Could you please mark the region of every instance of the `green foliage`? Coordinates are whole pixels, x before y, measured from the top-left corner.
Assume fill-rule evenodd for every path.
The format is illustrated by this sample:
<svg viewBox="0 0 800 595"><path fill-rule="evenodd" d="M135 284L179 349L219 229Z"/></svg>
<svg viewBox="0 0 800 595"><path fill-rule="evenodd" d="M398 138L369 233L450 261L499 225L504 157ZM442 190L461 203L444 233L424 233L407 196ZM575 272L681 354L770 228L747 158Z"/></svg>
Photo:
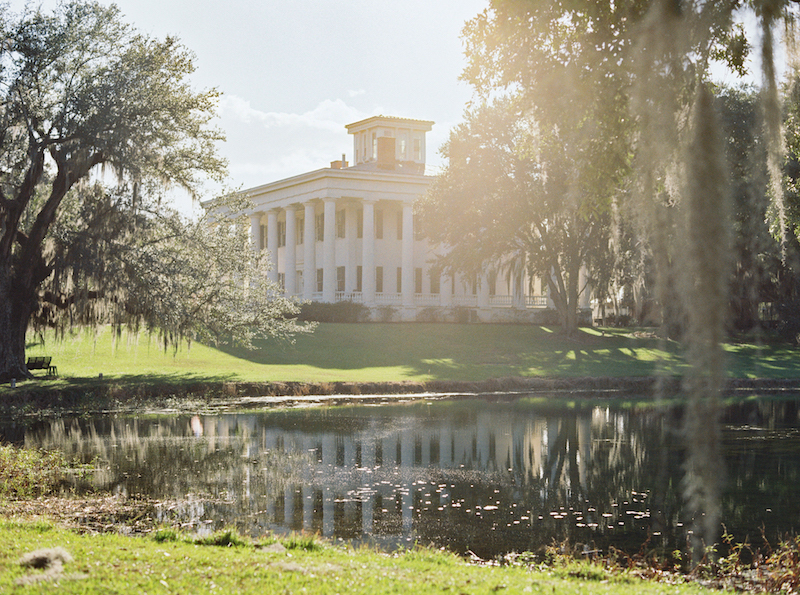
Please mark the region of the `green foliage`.
<svg viewBox="0 0 800 595"><path fill-rule="evenodd" d="M397 312L396 308L392 306L383 305L377 307L376 318L378 322L392 322L394 319Z"/></svg>
<svg viewBox="0 0 800 595"><path fill-rule="evenodd" d="M297 317L298 321L332 322L341 323L350 323L365 322L369 317L369 308L361 303L346 300L334 303L314 302L305 302L300 305Z"/></svg>
<svg viewBox="0 0 800 595"><path fill-rule="evenodd" d="M322 542L316 535L307 533L293 533L286 538L281 540L282 544L289 550L300 550L309 552L322 550L324 546Z"/></svg>
<svg viewBox="0 0 800 595"><path fill-rule="evenodd" d="M37 324L60 328L61 334L71 324L128 326L135 330L142 326L161 337L164 345L176 347L182 340L221 344L232 343L251 348L253 339L271 337L290 340L295 333L312 331L314 325L296 325L297 304L281 295L280 287L267 279L269 263L265 253L253 253L246 226L237 221L217 222L210 213L192 221L165 206L146 204L133 209L128 196L108 192L104 187L94 186L71 196L58 222L54 231L57 272L46 286L56 295L63 286L93 287L97 285L96 277L102 277L104 291L87 293L55 307L43 307L36 319ZM233 198L222 198L217 204L235 213L245 208ZM87 227L78 226L77 221L91 221Z"/></svg>
<svg viewBox="0 0 800 595"><path fill-rule="evenodd" d="M152 537L155 541L160 543L165 542L170 542L177 541L181 539L181 533L173 527L162 527L153 532Z"/></svg>
<svg viewBox="0 0 800 595"><path fill-rule="evenodd" d="M516 95L467 111L465 123L455 128L442 151L449 161L447 168L433 183L428 193L418 206L424 231L434 241L448 246L448 252L440 259L444 269L476 275L488 261L499 262L515 280L526 269L531 276L544 280L566 330L573 333L577 325L576 314L580 292L588 290L578 284L581 268L592 264L608 246L610 189L594 180L595 169L602 167L611 181L617 179L621 165L592 163L589 149L580 145L587 140L565 120L547 130L526 107L526 98ZM594 149L598 160L608 160L608 147ZM591 179L581 179L585 168L593 170Z"/></svg>
<svg viewBox="0 0 800 595"><path fill-rule="evenodd" d="M0 378L24 377L24 337L30 317L38 311L38 319L52 324L54 318L86 320L144 316L160 310L167 341L187 335L180 312L174 320L164 320L170 302L160 293L143 302L141 289L188 255L176 242L193 240L196 233L188 227L172 238L172 247L164 236L175 230L175 216L160 209L167 186L176 184L196 195L204 179L222 179L226 166L214 147L223 137L212 125L219 93L215 90L196 92L188 79L194 70L193 55L173 38L158 40L145 37L123 22L118 8L82 0L61 2L51 14L28 6L21 15L5 14L0 26L0 114L0 284ZM118 187L109 191L85 184L91 172L103 166L116 174ZM123 247L129 249L126 263L106 263L111 239L120 248L113 254L124 261ZM235 266L219 272L212 257L206 274L235 273ZM164 260L160 272L144 268L155 256ZM155 293L171 284L152 282ZM189 285L176 278L184 297ZM145 321L152 327L157 314ZM137 264L134 252L144 260Z"/></svg>
<svg viewBox="0 0 800 595"><path fill-rule="evenodd" d="M192 542L198 545L211 546L236 547L244 547L252 545L237 533L235 529L225 529L217 531L210 535L195 538Z"/></svg>
<svg viewBox="0 0 800 595"><path fill-rule="evenodd" d="M49 494L56 490L64 476L64 471L67 466L67 462L60 451L47 451L19 448L9 445L0 445L0 498L17 499L27 499Z"/></svg>

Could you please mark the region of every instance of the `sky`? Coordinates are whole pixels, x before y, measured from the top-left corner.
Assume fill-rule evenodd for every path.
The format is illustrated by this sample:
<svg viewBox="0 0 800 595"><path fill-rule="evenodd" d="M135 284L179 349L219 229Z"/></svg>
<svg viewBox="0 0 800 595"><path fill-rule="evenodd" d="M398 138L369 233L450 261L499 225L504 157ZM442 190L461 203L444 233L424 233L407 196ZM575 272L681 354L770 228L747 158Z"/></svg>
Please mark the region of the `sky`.
<svg viewBox="0 0 800 595"><path fill-rule="evenodd" d="M125 20L143 33L156 37L174 36L195 53L197 70L191 79L196 89L216 88L222 92L218 124L228 139L218 149L229 160L230 187L245 189L328 166L344 153L352 163L352 139L343 126L377 114L435 121L427 137L429 172L443 164L438 150L453 126L461 121L465 105L472 95L470 87L458 79L465 64L461 36L462 25L485 8L488 0L116 0ZM51 11L57 1L43 0L29 3ZM20 11L25 5L25 0L11 0L11 10Z"/></svg>

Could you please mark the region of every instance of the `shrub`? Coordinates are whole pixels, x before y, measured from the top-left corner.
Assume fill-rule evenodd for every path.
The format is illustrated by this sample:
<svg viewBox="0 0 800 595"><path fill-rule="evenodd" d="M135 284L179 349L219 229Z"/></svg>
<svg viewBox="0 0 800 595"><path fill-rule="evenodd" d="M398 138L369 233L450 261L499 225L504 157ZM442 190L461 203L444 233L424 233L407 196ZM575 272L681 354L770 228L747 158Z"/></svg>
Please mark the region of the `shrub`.
<svg viewBox="0 0 800 595"><path fill-rule="evenodd" d="M360 303L351 301L342 301L333 303L315 302L306 302L301 304L299 313L297 317L299 321L308 322L312 321L321 322L354 323L367 321L369 317L369 309L364 305Z"/></svg>
<svg viewBox="0 0 800 595"><path fill-rule="evenodd" d="M377 321L382 322L393 322L397 309L391 306L379 306L376 311L376 315Z"/></svg>
<svg viewBox="0 0 800 595"><path fill-rule="evenodd" d="M19 448L9 445L0 445L0 497L12 499L24 499L36 497L54 492L64 479L64 469L68 465L62 452Z"/></svg>
<svg viewBox="0 0 800 595"><path fill-rule="evenodd" d="M250 545L247 540L246 540L237 533L235 529L224 529L207 536L196 538L194 542L198 545L232 547L240 547Z"/></svg>
<svg viewBox="0 0 800 595"><path fill-rule="evenodd" d="M452 308L453 318L456 323L461 324L467 324L471 322L474 311L470 308L465 306L456 306Z"/></svg>
<svg viewBox="0 0 800 595"><path fill-rule="evenodd" d="M444 322L447 318L446 313L442 308L433 306L424 308L416 314L416 320L419 322Z"/></svg>
<svg viewBox="0 0 800 595"><path fill-rule="evenodd" d="M292 533L289 537L283 540L283 544L288 550L297 549L307 551L316 551L322 549L323 545L314 534L300 534Z"/></svg>
<svg viewBox="0 0 800 595"><path fill-rule="evenodd" d="M155 541L159 543L170 542L178 541L181 537L180 533L175 528L169 527L161 527L154 532L152 537Z"/></svg>

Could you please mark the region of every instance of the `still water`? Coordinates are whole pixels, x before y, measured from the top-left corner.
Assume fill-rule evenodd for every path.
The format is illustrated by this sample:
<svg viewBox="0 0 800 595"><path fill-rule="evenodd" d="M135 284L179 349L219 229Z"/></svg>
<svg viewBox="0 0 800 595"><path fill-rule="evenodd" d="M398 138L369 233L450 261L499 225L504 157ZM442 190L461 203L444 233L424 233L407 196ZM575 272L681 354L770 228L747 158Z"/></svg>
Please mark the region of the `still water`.
<svg viewBox="0 0 800 595"><path fill-rule="evenodd" d="M372 543L387 548L422 543L488 558L509 551L534 550L558 539L604 549L612 545L635 553L648 539L651 546L681 547L689 524L681 509L680 486L682 472L681 409L676 407L615 407L597 400L545 405L541 399L496 397L376 406L296 409L204 415L114 416L36 421L26 427L0 425L0 439L32 447L57 448L86 462L96 460L101 470L91 479L96 487L127 495L143 494L163 501L155 515L164 522L180 522L202 533L229 526L256 537L267 532L311 531L337 540ZM759 541L762 531L771 542L800 530L800 400L761 400L730 406L723 415L726 466L723 520L735 538Z"/></svg>

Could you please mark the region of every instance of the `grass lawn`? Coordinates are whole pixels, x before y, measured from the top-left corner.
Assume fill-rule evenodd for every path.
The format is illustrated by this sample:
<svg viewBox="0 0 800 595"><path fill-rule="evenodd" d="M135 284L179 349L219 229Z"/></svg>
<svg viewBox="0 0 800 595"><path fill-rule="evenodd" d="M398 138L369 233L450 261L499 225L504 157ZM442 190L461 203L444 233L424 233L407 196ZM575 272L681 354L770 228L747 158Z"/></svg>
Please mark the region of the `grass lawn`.
<svg viewBox="0 0 800 595"><path fill-rule="evenodd" d="M611 573L585 563L532 571L522 566L494 567L471 565L451 554L428 549L415 549L393 556L366 549L357 550L323 545L304 537L286 540L272 551L249 544L228 546L194 544L179 538L159 541L153 537L126 537L116 534L82 535L42 521L0 520L0 593L243 593L365 594L466 593L603 593L616 595L661 593L682 594L715 592L696 585L672 585L644 581L626 572ZM18 562L23 555L39 549L62 547L72 559L53 580L40 580L45 571L22 567Z"/></svg>
<svg viewBox="0 0 800 595"><path fill-rule="evenodd" d="M411 323L401 324L321 324L314 334L298 337L295 345L263 340L254 351L194 344L165 352L155 337L142 334L135 338L123 334L114 344L110 330L80 332L61 341L46 336L45 346L30 340L28 356L51 355L63 382L99 377L128 381L161 379L165 381L220 380L261 382L282 381L318 382L469 381L518 376L594 377L609 376L647 376L655 373L680 374L685 366L679 345L642 334L633 335L629 329L582 329L577 338L567 338L554 329L536 326L479 324L469 325ZM751 344L728 344L729 372L734 377L800 378L800 352L788 346L759 346Z"/></svg>

